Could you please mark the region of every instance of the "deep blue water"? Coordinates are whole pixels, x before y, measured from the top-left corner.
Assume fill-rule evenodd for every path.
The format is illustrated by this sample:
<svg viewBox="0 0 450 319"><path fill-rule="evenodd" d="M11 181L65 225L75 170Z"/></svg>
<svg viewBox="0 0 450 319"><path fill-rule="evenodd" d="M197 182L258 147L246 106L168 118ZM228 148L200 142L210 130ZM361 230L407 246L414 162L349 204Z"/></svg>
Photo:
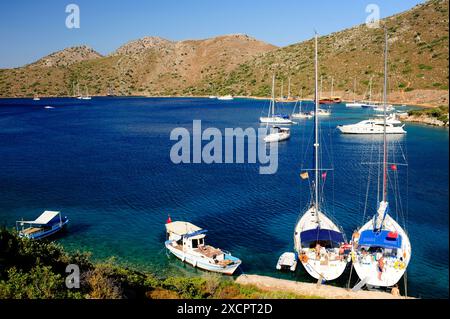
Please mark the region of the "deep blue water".
<svg viewBox="0 0 450 319"><path fill-rule="evenodd" d="M163 274L170 273L201 274L172 257L168 257L164 249L164 224L169 212L173 220L187 220L209 230L208 241L243 259L242 272L310 280L300 266L296 274L281 274L275 271L276 260L282 252L292 250L292 231L299 214L308 203L309 187L298 177L303 168L310 168L310 147L313 121L302 121L292 127L292 138L279 146L279 169L275 175L258 175L259 164L194 164L174 165L169 156L173 142L169 138L171 130L181 126L192 130L192 120L200 119L204 128L259 127L258 119L269 102L242 99L228 102L205 99L113 98L94 98L91 102L72 99L43 99L38 102L22 99L0 99L0 223L13 227L15 220L36 218L43 210L60 210L71 219L70 231L58 241L68 248L88 250L98 259L116 256L118 260ZM394 139L397 155L405 152L409 167L399 166L398 176L402 213L398 217L405 224L413 246L413 255L408 271L408 295L427 298L448 298L448 129L407 124L407 136ZM370 166L362 164L369 161L372 148L379 145L377 138L341 135L335 130L336 125L355 122L368 116L370 111L362 109L348 109L341 105L333 107L333 116L322 121L323 166L335 169L329 174L324 188L327 212L343 227L348 236L372 214L373 210L364 215L364 204ZM370 188L369 207L374 208L376 204L376 185ZM346 285L349 275L348 270L337 284ZM284 105L284 111L289 112L293 105ZM377 174L371 169L372 182ZM55 109L44 109L49 104Z"/></svg>

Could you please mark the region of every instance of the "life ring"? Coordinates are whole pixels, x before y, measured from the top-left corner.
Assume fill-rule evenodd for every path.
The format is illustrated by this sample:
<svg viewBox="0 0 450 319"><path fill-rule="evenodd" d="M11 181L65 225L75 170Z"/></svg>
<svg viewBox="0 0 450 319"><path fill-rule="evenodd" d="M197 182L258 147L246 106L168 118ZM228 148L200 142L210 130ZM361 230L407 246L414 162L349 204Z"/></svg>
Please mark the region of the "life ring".
<svg viewBox="0 0 450 319"><path fill-rule="evenodd" d="M303 254L301 255L300 256L300 261L303 263L307 263L309 259L307 255Z"/></svg>

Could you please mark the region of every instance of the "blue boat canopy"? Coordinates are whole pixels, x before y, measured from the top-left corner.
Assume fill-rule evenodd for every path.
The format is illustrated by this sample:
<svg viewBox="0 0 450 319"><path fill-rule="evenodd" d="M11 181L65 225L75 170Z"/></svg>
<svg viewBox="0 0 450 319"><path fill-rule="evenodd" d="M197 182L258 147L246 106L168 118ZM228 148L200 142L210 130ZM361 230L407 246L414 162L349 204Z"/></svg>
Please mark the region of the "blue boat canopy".
<svg viewBox="0 0 450 319"><path fill-rule="evenodd" d="M206 229L203 229L189 233L183 236L186 238L188 238L203 234L207 232L207 230Z"/></svg>
<svg viewBox="0 0 450 319"><path fill-rule="evenodd" d="M400 234L395 238L388 237L389 232L391 231L383 230L379 232L375 232L372 230L366 230L361 233L358 244L361 246L369 246L387 248L401 248L402 242L402 238Z"/></svg>
<svg viewBox="0 0 450 319"><path fill-rule="evenodd" d="M322 241L330 241L340 243L345 241L343 237L343 234L339 232L327 229L321 229L318 228L310 230L304 231L300 233L301 242L304 243L312 242L317 240Z"/></svg>

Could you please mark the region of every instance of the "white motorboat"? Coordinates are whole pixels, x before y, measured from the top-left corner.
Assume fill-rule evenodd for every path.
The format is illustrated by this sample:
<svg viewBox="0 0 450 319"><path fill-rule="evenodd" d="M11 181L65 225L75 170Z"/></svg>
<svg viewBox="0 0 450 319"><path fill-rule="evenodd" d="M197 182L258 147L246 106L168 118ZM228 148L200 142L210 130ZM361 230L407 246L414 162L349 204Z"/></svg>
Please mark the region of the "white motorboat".
<svg viewBox="0 0 450 319"><path fill-rule="evenodd" d="M69 219L66 217L62 217L60 211L44 211L35 221L26 221L22 220L16 222L16 229L18 232L20 237L36 240L45 238L50 236L60 231L69 223Z"/></svg>
<svg viewBox="0 0 450 319"><path fill-rule="evenodd" d="M277 126L273 127L271 133L266 136L265 136L264 140L266 143L279 142L289 139L291 135L290 129L288 128L275 127Z"/></svg>
<svg viewBox="0 0 450 319"><path fill-rule="evenodd" d="M320 180L326 178L326 172L319 167L321 162L319 158L320 151L319 136L319 122L318 111L319 107L318 86L317 33L315 36L315 105L314 130L315 132L314 145L314 182L310 183L311 187L311 201L309 207L299 218L295 227L294 234L294 247L304 268L313 278L328 281L338 278L345 270L347 263L347 257L343 248L346 243L343 232L330 218L326 216L321 205L323 201L323 186ZM309 179L309 172L301 173L302 179Z"/></svg>
<svg viewBox="0 0 450 319"><path fill-rule="evenodd" d="M406 134L406 131L404 129L404 124L400 121L396 119L395 115L391 115L384 120L384 118L379 118L364 120L354 124L337 126L338 130L344 134L383 134L385 130L387 134Z"/></svg>
<svg viewBox="0 0 450 319"><path fill-rule="evenodd" d="M269 113L267 117L260 117L260 123L268 124L281 125L289 125L295 123L291 120L283 116L275 114L275 91L274 93L275 87L275 75L273 75L272 84L272 97L270 102Z"/></svg>
<svg viewBox="0 0 450 319"><path fill-rule="evenodd" d="M217 99L217 96L209 96L209 99Z"/></svg>
<svg viewBox="0 0 450 319"><path fill-rule="evenodd" d="M39 101L42 100L38 97L40 96L34 96L33 101Z"/></svg>
<svg viewBox="0 0 450 319"><path fill-rule="evenodd" d="M223 96L216 98L219 100L225 101L234 100L233 96L229 95L225 95L227 96Z"/></svg>
<svg viewBox="0 0 450 319"><path fill-rule="evenodd" d="M52 109L55 107L50 106L46 106L43 108L48 109Z"/></svg>
<svg viewBox="0 0 450 319"><path fill-rule="evenodd" d="M295 271L297 266L297 261L298 257L297 257L296 253L290 252L284 252L279 258L276 267L277 270L284 270L286 269L291 271Z"/></svg>
<svg viewBox="0 0 450 319"><path fill-rule="evenodd" d="M397 164L389 163L388 157L390 153L387 144L388 125L383 125L383 153L382 163L376 163L382 171L382 188L377 186L378 196L381 200L378 205L376 212L372 219L370 220L352 235L352 261L356 272L362 283L372 286L379 287L391 287L398 283L404 274L411 259L412 250L409 238L405 231L394 218L390 216L391 211L388 200L388 179L394 191L392 196L397 197L396 189L399 184L396 173L389 175L388 164L393 171L397 171ZM387 77L388 69L387 65L388 45L388 40L387 31L385 28L385 40L384 99L384 121L386 121L387 89ZM396 215L400 216L403 209L396 204ZM399 198L395 198L394 204L398 202Z"/></svg>
<svg viewBox="0 0 450 319"><path fill-rule="evenodd" d="M174 255L182 261L204 270L231 275L234 273L241 263L241 260L233 256L228 252L205 244L205 234L207 231L188 222L178 221L173 222L169 219L165 226L168 238L165 242L166 248Z"/></svg>

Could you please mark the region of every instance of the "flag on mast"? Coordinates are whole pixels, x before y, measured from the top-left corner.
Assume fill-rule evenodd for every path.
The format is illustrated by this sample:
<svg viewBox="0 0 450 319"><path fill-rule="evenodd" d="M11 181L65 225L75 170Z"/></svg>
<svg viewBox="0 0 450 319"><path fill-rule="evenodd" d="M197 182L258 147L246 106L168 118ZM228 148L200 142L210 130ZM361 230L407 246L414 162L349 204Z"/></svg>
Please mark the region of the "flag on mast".
<svg viewBox="0 0 450 319"><path fill-rule="evenodd" d="M301 172L300 177L304 180L309 178L309 173L307 172L303 172L305 173L302 173Z"/></svg>

